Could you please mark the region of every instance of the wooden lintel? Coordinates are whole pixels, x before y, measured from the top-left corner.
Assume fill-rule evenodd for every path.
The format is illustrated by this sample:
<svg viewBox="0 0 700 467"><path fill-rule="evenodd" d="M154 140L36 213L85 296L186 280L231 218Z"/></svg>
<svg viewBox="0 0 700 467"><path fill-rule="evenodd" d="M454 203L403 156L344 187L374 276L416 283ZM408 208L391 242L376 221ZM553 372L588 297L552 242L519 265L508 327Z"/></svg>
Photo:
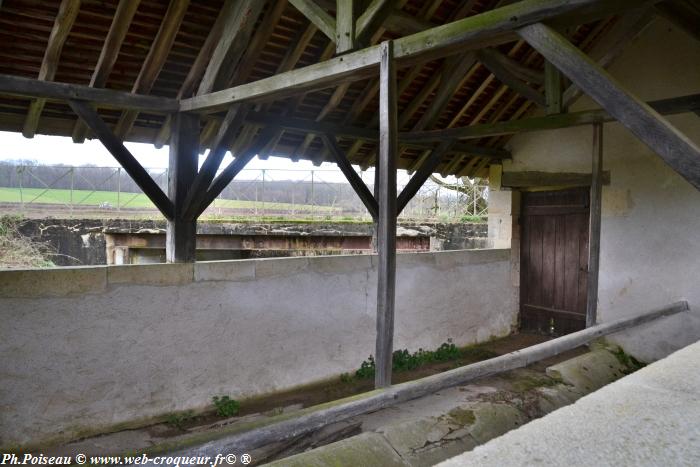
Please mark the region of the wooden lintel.
<svg viewBox="0 0 700 467"><path fill-rule="evenodd" d="M148 173L110 129L93 108L85 102L70 99L68 103L73 110L86 124L102 143L105 147L120 164L139 187L166 218L170 220L174 219L174 205Z"/></svg>
<svg viewBox="0 0 700 467"><path fill-rule="evenodd" d="M566 187L588 187L592 185L592 178L591 174L582 173L526 171L514 172L507 171L502 173L501 185L505 187L514 188ZM610 171L601 172L601 176L600 180L602 185L610 185Z"/></svg>
<svg viewBox="0 0 700 467"><path fill-rule="evenodd" d="M624 126L655 152L673 169L697 189L700 189L700 147L677 129L652 108L627 91L621 84L560 34L548 26L541 24L534 24L519 30L519 34L532 46L582 90L604 108Z"/></svg>
<svg viewBox="0 0 700 467"><path fill-rule="evenodd" d="M534 23L577 11L584 7L594 6L599 7L609 3L602 0L523 0L523 1L459 20L395 40L395 57L401 67L422 61L427 58L434 59L512 40L517 29ZM214 111L233 103L249 100L278 99L291 95L337 85L345 81L356 81L376 75L379 63L379 46L373 46L322 62L221 91L195 97L181 101L181 111Z"/></svg>

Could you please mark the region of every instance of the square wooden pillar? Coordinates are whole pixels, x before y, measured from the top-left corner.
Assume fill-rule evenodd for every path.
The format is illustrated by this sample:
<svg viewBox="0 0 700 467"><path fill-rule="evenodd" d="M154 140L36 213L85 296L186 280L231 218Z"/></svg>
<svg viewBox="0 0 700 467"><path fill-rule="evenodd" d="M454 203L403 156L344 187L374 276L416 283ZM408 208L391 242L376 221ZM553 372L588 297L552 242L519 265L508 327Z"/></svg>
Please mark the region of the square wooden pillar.
<svg viewBox="0 0 700 467"><path fill-rule="evenodd" d="M166 261L170 263L194 262L196 245L196 219L188 219L184 217L184 201L196 175L198 167L199 131L199 115L179 113L172 120L172 129L169 158L168 187L168 195L174 206L174 218L168 221L166 233Z"/></svg>
<svg viewBox="0 0 700 467"><path fill-rule="evenodd" d="M375 388L387 387L391 384L394 322L396 267L396 233L397 199L396 164L397 154L397 130L396 73L393 57L393 42L389 41L381 44L379 123L380 121L379 152L377 164L378 174L376 191L378 204L377 231L378 275L377 316L376 359Z"/></svg>

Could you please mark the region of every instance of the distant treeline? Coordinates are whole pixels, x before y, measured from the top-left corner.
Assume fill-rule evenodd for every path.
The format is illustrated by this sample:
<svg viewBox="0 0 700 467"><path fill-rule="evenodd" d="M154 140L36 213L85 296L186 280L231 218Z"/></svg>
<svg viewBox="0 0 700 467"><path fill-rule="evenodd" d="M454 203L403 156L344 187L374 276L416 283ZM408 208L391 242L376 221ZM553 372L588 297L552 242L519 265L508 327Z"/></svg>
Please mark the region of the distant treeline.
<svg viewBox="0 0 700 467"><path fill-rule="evenodd" d="M132 193L142 192L124 170L118 171L114 168L91 166L72 167L65 165L42 165L32 161L0 161L0 187L21 188L44 188L48 185L53 189L93 190ZM318 179L312 184L309 176L305 181L279 181L267 180L263 183L261 178L254 180L234 180L222 193L220 197L225 199L262 200L273 202L304 204L312 204L362 210L362 205L349 184L323 182ZM167 172L163 169L147 171L163 190L167 191Z"/></svg>

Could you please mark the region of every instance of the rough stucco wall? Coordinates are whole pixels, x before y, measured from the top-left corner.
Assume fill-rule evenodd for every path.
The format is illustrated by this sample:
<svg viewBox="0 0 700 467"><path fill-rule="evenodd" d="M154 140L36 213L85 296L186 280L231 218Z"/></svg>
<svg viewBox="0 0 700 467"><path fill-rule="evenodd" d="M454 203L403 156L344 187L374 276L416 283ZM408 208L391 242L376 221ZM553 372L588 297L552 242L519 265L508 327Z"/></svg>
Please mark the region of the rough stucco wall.
<svg viewBox="0 0 700 467"><path fill-rule="evenodd" d="M688 300L692 311L612 338L640 358L653 360L700 339L700 229L700 193L671 169L654 153L618 123L604 125L604 169L611 172L611 185L603 187L599 312L599 320L606 321L633 315L683 299ZM632 44L610 69L611 74L636 95L646 101L700 93L700 43L673 28L665 20L657 19L636 42ZM503 171L591 172L591 127L583 127L518 135L512 140L513 162L504 164ZM700 145L700 118L692 113L669 117L672 124ZM597 107L591 100L581 99L573 111Z"/></svg>
<svg viewBox="0 0 700 467"><path fill-rule="evenodd" d="M301 385L352 371L375 349L376 256L363 256L309 257L182 264L72 268L56 270L0 271L0 418L0 446L45 441L53 437L72 438L84 432L180 410L204 408L214 395L227 394L239 399ZM400 254L398 261L395 347L400 348L434 348L451 337L460 346L510 333L516 317L516 296L509 284L509 250L478 250L434 253Z"/></svg>

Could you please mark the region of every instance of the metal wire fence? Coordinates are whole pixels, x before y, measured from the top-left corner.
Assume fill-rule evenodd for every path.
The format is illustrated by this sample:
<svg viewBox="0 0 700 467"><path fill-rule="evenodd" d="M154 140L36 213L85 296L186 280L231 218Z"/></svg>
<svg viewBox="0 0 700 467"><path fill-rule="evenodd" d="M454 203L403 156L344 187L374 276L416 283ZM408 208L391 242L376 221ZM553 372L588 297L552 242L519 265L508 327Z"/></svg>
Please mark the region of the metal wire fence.
<svg viewBox="0 0 700 467"><path fill-rule="evenodd" d="M88 167L32 165L0 163L0 209L4 212L18 212L30 217L57 215L73 217L152 217L159 216L154 206L121 167ZM310 170L251 169L243 171L221 194L204 213L205 218L251 218L255 219L276 218L330 220L370 220L369 216L363 204L338 170L318 169ZM475 220L486 216L488 197L488 185L483 181L464 178L447 183L439 179L429 179L400 215L406 219L446 221ZM167 192L168 170L162 168L146 169L159 186ZM357 172L372 191L374 182L374 171ZM399 172L397 190L401 191L411 176L404 172Z"/></svg>

